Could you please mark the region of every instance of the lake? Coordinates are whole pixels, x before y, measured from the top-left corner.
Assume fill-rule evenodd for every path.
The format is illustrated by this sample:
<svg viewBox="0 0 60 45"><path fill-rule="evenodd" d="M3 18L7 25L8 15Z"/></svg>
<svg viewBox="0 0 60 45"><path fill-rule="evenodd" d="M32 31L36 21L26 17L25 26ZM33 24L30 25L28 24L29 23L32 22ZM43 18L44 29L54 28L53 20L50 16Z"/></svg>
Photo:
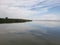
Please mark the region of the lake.
<svg viewBox="0 0 60 45"><path fill-rule="evenodd" d="M2 24L4 23L0 24L0 45L60 45L60 22L58 21L32 21L32 22L18 23L6 23Z"/></svg>

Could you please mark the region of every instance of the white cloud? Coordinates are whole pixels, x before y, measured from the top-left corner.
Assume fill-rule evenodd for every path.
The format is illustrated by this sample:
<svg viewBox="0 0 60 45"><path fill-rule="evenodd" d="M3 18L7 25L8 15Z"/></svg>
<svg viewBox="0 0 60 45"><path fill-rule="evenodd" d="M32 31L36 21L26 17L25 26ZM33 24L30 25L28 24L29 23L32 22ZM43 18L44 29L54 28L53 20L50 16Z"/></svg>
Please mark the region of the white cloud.
<svg viewBox="0 0 60 45"><path fill-rule="evenodd" d="M41 19L46 20L58 20L58 17L56 15L52 14L49 14L41 16Z"/></svg>
<svg viewBox="0 0 60 45"><path fill-rule="evenodd" d="M31 6L39 2L45 1L43 0L0 0L0 4L3 5L8 5L19 6Z"/></svg>
<svg viewBox="0 0 60 45"><path fill-rule="evenodd" d="M59 19L60 16L54 15L56 14L44 14L46 15L36 16L34 19L35 21L37 17L37 20L60 20L60 17Z"/></svg>
<svg viewBox="0 0 60 45"><path fill-rule="evenodd" d="M8 7L10 8L4 7L6 8L0 8L0 17L6 17L19 18L28 18L28 17L33 15L38 13L35 11L28 10L23 8L15 7Z"/></svg>
<svg viewBox="0 0 60 45"><path fill-rule="evenodd" d="M7 17L12 17L12 18L15 17L15 18L29 18L30 16L33 19L33 18L39 19L40 17L39 16L37 16L37 18L34 16L33 15L38 15L39 14L41 15L41 13L45 13L45 12L48 12L48 10L50 7L54 7L55 6L55 3L57 5L56 3L60 3L60 1L59 0L0 0L0 17L6 17L7 16ZM49 19L55 19L56 18L56 15L45 15L41 17L41 19L44 19L44 18L46 19L47 18L48 19L49 18ZM31 9L35 8L34 10L31 10ZM41 3L39 5L36 4ZM47 6L47 7L44 7L44 6ZM51 4L53 4L52 6ZM33 16L33 18L32 17ZM43 8L42 8L43 7ZM46 18L45 18L46 17Z"/></svg>

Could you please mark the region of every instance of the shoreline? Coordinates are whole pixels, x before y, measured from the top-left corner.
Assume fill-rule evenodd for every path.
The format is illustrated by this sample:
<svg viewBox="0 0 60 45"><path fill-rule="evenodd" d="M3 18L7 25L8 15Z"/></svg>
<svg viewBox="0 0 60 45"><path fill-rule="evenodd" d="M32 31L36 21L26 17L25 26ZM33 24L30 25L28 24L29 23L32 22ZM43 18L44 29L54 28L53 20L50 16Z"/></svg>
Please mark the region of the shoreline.
<svg viewBox="0 0 60 45"><path fill-rule="evenodd" d="M11 19L7 18L0 18L0 23L15 23L26 22L32 21L33 20L23 19L13 19L9 18Z"/></svg>

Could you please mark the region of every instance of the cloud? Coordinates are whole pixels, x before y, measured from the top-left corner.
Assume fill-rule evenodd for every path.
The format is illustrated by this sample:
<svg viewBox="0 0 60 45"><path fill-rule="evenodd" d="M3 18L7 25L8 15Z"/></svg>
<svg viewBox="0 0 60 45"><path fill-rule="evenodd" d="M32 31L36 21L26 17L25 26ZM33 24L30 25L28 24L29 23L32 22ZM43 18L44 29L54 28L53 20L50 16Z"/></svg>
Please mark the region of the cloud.
<svg viewBox="0 0 60 45"><path fill-rule="evenodd" d="M6 17L19 18L28 18L28 17L33 15L38 13L35 11L28 10L23 8L15 7L8 7L10 8L4 7L6 8L0 8L0 17Z"/></svg>
<svg viewBox="0 0 60 45"><path fill-rule="evenodd" d="M34 5L39 2L42 2L44 0L0 0L0 4L3 5L8 5L13 6L11 5L16 6L26 6L24 7L29 6L30 6Z"/></svg>
<svg viewBox="0 0 60 45"><path fill-rule="evenodd" d="M0 0L0 17L12 17L12 18L28 18L28 19L32 19L36 17L34 15L36 15L37 17L36 19L39 19L38 13L40 16L43 15L41 13L46 13L49 12L49 9L52 8L58 5L59 6L60 5L60 0ZM50 16L49 17L47 16L46 17L51 18ZM42 18L45 17L45 15ZM51 16L53 16L52 14ZM55 16L55 15L54 16ZM55 18L56 18L56 17Z"/></svg>
<svg viewBox="0 0 60 45"><path fill-rule="evenodd" d="M58 20L59 19L58 16L57 16L53 14L47 14L40 17L42 18L40 19L45 20Z"/></svg>
<svg viewBox="0 0 60 45"><path fill-rule="evenodd" d="M35 5L34 5L32 9L37 10L45 8L49 9L57 6L60 6L60 0L45 0L41 2L39 2Z"/></svg>
<svg viewBox="0 0 60 45"><path fill-rule="evenodd" d="M44 14L46 15L37 16L36 15L34 19L35 21L37 17L37 20L60 20L60 17L59 19L60 16L54 15L56 14Z"/></svg>

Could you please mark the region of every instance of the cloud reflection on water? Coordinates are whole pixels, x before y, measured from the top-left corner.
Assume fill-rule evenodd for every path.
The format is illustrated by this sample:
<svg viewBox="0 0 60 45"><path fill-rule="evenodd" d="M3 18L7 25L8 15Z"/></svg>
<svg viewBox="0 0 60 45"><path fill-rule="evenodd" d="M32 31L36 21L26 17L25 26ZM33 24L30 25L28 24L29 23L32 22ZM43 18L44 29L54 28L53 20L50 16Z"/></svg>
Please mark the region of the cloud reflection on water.
<svg viewBox="0 0 60 45"><path fill-rule="evenodd" d="M39 25L45 27L51 27L51 28L55 27L60 26L60 22L56 21L34 21L34 25Z"/></svg>
<svg viewBox="0 0 60 45"><path fill-rule="evenodd" d="M6 24L0 24L0 41L1 39L0 44L5 45L11 45L9 44L14 45L28 45L26 44L30 45L28 44L33 45L51 45L49 44L54 45L60 45L60 35L59 37L60 33L60 30L59 32L60 28L59 29L60 25L60 22L52 22L48 21L50 22L46 21L32 21L34 22L20 23Z"/></svg>

